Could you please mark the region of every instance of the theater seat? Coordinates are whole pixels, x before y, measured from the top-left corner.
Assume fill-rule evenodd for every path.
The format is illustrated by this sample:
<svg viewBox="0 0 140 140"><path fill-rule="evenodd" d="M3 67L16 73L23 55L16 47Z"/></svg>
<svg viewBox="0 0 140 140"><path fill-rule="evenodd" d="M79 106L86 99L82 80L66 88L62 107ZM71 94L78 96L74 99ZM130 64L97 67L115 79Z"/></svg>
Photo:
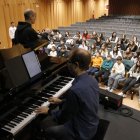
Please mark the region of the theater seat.
<svg viewBox="0 0 140 140"><path fill-rule="evenodd" d="M98 128L96 133L93 139L91 140L103 140L106 133L107 129L109 125L109 121L101 119L100 118Z"/></svg>

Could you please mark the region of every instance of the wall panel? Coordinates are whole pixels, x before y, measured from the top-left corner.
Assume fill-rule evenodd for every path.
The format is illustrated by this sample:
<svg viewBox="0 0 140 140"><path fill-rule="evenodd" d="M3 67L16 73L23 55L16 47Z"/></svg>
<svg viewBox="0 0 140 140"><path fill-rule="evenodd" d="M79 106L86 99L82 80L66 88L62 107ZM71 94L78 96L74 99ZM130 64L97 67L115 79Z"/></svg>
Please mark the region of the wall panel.
<svg viewBox="0 0 140 140"><path fill-rule="evenodd" d="M109 14L112 15L140 15L140 0L109 0Z"/></svg>
<svg viewBox="0 0 140 140"><path fill-rule="evenodd" d="M56 28L60 26L67 26L73 23L80 21L85 21L90 18L92 18L93 12L94 10L94 14L96 18L104 14L105 13L104 8L105 10L104 3L109 0L0 0L0 29L4 35L0 36L0 41L2 42L1 47L11 47L11 43L9 38L8 31L10 24L11 21L14 21L17 25L18 21L24 21L24 17L23 14L25 9L30 8L36 11L37 15L36 23L33 27L37 30L41 30L45 28L49 28L52 29ZM102 2L102 7L101 5Z"/></svg>

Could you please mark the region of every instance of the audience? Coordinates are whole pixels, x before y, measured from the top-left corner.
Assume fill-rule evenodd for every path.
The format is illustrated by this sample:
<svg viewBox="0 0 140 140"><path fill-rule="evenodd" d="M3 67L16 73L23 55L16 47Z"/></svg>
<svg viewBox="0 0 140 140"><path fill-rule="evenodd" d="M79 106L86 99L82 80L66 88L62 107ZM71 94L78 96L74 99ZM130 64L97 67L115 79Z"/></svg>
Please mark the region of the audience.
<svg viewBox="0 0 140 140"><path fill-rule="evenodd" d="M92 62L89 69L87 71L90 75L94 75L98 82L104 82L105 85L108 85L107 90L114 92L118 85L118 81L123 78L124 78L125 74L125 70L129 71L132 66L138 61L139 57L139 46L138 48L139 43L136 36L133 36L132 40L127 39L125 34L122 34L122 37L118 38L116 32L113 32L111 37L110 38L106 38L106 42L104 37L102 32L98 35L94 30L91 35L92 36L89 35L87 30L86 29L81 37L81 35L79 31L73 36L73 38L70 37L70 33L67 31L65 32L64 39L62 36L60 32L56 30L57 34L53 31L48 34L49 37L55 39L55 40L61 42L59 43L57 49L54 44L51 40L50 43L47 47L48 51L48 55L52 56L67 57L69 56L70 52L71 51L78 47L79 48L86 50L88 50L92 56ZM66 41L67 47L65 44L65 39ZM112 63L116 62L114 65ZM123 96L125 96L124 93ZM46 47L45 50L46 52Z"/></svg>

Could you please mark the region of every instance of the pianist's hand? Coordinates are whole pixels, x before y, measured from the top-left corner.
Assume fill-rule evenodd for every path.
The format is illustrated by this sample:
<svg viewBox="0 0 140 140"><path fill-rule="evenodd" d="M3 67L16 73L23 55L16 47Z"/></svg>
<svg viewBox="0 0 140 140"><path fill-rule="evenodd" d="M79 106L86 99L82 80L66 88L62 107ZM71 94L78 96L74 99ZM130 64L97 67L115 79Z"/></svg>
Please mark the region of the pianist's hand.
<svg viewBox="0 0 140 140"><path fill-rule="evenodd" d="M49 110L49 108L48 107L42 106L43 107L38 107L35 111L35 113L40 114L47 114Z"/></svg>
<svg viewBox="0 0 140 140"><path fill-rule="evenodd" d="M56 97L51 97L47 100L52 104L58 104L62 102L62 100Z"/></svg>

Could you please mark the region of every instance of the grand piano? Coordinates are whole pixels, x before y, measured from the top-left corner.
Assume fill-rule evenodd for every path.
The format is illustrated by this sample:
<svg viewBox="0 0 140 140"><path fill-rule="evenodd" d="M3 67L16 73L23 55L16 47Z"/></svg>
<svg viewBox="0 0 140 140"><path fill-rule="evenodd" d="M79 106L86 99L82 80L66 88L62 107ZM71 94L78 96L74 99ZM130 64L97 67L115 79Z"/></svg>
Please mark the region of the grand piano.
<svg viewBox="0 0 140 140"><path fill-rule="evenodd" d="M64 58L55 58L49 57L45 54L40 54L36 55L34 51L30 51L10 59L5 62L5 67L7 74L10 79L11 83L10 89L5 91L4 93L0 93L0 140L22 140L27 139L25 140L31 139L30 136L25 134L29 134L28 128L31 126L34 120L38 118L37 114L33 111L39 106L49 106L48 98L52 96L59 97L63 95L71 86L72 81L74 80L68 72L67 69L67 60Z"/></svg>

